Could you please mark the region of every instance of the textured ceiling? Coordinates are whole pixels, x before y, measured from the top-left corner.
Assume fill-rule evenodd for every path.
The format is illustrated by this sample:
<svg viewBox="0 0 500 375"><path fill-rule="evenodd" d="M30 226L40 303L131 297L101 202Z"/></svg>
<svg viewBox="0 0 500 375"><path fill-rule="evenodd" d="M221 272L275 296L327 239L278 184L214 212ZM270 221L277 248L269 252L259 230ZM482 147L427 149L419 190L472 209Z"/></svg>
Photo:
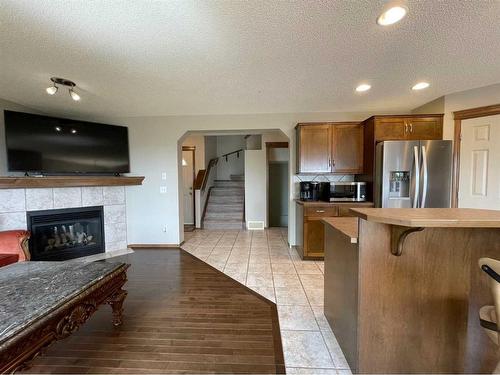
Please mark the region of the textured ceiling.
<svg viewBox="0 0 500 375"><path fill-rule="evenodd" d="M410 14L401 22L383 29L374 22L387 2L368 0L344 1L130 1L94 1L2 0L0 10L0 97L47 112L112 116L249 113L356 111L382 112L411 109L444 94L500 82L500 1L446 1L426 0L406 2ZM80 88L82 101L74 104L65 93L51 97L44 93L52 75L74 80ZM421 92L411 92L410 87L419 80L428 80L432 87ZM361 82L371 82L373 89L365 94L354 93L354 87Z"/></svg>

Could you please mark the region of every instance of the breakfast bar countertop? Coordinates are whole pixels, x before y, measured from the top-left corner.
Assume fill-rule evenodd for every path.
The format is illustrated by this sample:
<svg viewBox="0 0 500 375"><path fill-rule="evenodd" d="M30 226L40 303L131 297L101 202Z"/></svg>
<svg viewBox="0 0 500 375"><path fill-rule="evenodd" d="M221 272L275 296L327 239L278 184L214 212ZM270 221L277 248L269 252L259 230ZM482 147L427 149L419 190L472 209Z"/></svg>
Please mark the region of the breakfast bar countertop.
<svg viewBox="0 0 500 375"><path fill-rule="evenodd" d="M359 219L356 217L334 217L330 218L326 218L322 219L323 222L336 229L340 232L346 236L350 238L350 243L357 243L358 235L358 223Z"/></svg>
<svg viewBox="0 0 500 375"><path fill-rule="evenodd" d="M380 208L352 208L351 212L360 218L371 222L408 227L467 228L500 228L500 211L492 210L461 208Z"/></svg>

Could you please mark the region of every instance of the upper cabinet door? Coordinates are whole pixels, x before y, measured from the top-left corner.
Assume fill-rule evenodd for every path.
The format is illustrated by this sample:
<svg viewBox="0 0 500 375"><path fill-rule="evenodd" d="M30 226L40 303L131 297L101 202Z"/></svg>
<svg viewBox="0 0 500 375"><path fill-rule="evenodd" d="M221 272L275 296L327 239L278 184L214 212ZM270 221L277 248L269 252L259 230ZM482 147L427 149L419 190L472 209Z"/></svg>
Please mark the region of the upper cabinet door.
<svg viewBox="0 0 500 375"><path fill-rule="evenodd" d="M426 117L424 118L411 118L407 119L408 131L408 139L415 140L441 140L443 131L443 117Z"/></svg>
<svg viewBox="0 0 500 375"><path fill-rule="evenodd" d="M332 169L333 173L358 174L363 174L363 129L362 124L336 124L332 126Z"/></svg>
<svg viewBox="0 0 500 375"><path fill-rule="evenodd" d="M297 128L297 142L298 146L297 165L297 173L331 173L331 126L328 124L322 124L300 125Z"/></svg>
<svg viewBox="0 0 500 375"><path fill-rule="evenodd" d="M403 140L407 139L408 125L405 118L397 117L382 117L375 120L375 137L376 141L395 140Z"/></svg>

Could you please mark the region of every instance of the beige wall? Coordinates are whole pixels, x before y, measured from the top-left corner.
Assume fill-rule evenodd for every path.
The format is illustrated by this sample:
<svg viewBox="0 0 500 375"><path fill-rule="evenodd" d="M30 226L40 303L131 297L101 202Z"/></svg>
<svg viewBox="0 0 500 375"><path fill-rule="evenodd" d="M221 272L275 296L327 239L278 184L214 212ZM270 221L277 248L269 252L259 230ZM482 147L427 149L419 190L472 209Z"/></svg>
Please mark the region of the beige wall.
<svg viewBox="0 0 500 375"><path fill-rule="evenodd" d="M412 110L412 113L444 113L444 121L443 138L452 140L454 136L454 127L453 112L456 111L478 107L491 105L500 103L500 83L492 85L459 92L446 95Z"/></svg>
<svg viewBox="0 0 500 375"><path fill-rule="evenodd" d="M203 135L190 135L185 138L182 144L183 148L185 146L195 147L195 172L197 176L199 170L205 168L205 140Z"/></svg>
<svg viewBox="0 0 500 375"><path fill-rule="evenodd" d="M412 113L417 114L437 114L444 113L445 109L445 104L444 96L443 96L434 100L423 105L412 110Z"/></svg>
<svg viewBox="0 0 500 375"><path fill-rule="evenodd" d="M500 83L497 84L469 90L451 94L445 96L444 138L447 139L453 139L454 127L453 112L456 111L478 107L491 105L500 103Z"/></svg>
<svg viewBox="0 0 500 375"><path fill-rule="evenodd" d="M183 222L183 214L179 204L181 190L179 186L180 178L180 170L179 166L180 154L178 140L188 131L204 131L211 132L237 130L255 134L261 131L280 130L289 137L291 146L290 175L294 172L292 168L295 160L294 145L295 136L294 127L299 122L326 121L360 121L370 116L370 113L297 113L291 114L226 115L214 116L180 116L123 118L114 120L115 124L129 126L131 169L132 174L146 176L143 186L127 188L128 239L130 243L161 243L176 244L183 240L183 233L179 224ZM289 220L291 242L294 243L295 207L291 204ZM162 182L166 182L168 194L159 194L159 187ZM161 181L161 172L167 173L167 181ZM163 232L163 225L167 225L167 231Z"/></svg>

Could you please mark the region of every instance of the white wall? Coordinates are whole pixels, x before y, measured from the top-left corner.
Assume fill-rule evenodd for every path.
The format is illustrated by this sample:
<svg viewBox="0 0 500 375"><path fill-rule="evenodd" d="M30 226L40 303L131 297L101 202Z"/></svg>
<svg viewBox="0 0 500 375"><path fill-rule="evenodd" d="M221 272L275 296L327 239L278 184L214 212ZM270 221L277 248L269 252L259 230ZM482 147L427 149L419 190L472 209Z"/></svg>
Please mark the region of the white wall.
<svg viewBox="0 0 500 375"><path fill-rule="evenodd" d="M217 157L217 137L215 136L205 136L205 168L207 168L210 161L212 159Z"/></svg>
<svg viewBox="0 0 500 375"><path fill-rule="evenodd" d="M5 128L3 111L5 110L18 111L23 112L36 113L40 114L40 112L34 110L12 102L0 99L0 175L8 175L7 164L7 160L5 138ZM10 173L8 174L14 175L14 173Z"/></svg>
<svg viewBox="0 0 500 375"><path fill-rule="evenodd" d="M245 175L245 217L247 228L249 221L261 221L266 225L267 219L266 204L267 206L266 180L267 176L266 171L266 153L261 150L245 150L245 165L244 169Z"/></svg>
<svg viewBox="0 0 500 375"><path fill-rule="evenodd" d="M294 174L295 152L295 125L299 122L326 121L360 121L369 117L370 113L298 113L294 114L268 114L246 115L141 117L115 119L113 123L129 126L131 169L131 174L146 176L143 186L127 188L128 239L130 243L155 243L178 244L183 240L182 226L178 224L183 221L179 204L179 194L181 190L179 184L179 165L180 155L178 141L187 131L207 131L211 132L229 130L247 131L254 134L263 130L281 130L289 137L291 150L290 175ZM295 240L295 205L290 200L289 223L289 237L292 245ZM159 194L162 170L167 173L166 183L168 190L167 194ZM167 225L167 231L163 232L163 225ZM292 186L289 191L294 192Z"/></svg>
<svg viewBox="0 0 500 375"><path fill-rule="evenodd" d="M244 153L240 153L239 159L235 154L228 157L228 161L226 163L225 158L219 159L217 166L217 180L229 180L231 175L240 175L244 174ZM217 157L237 150L246 148L246 142L243 135L230 135L226 136L217 136Z"/></svg>

